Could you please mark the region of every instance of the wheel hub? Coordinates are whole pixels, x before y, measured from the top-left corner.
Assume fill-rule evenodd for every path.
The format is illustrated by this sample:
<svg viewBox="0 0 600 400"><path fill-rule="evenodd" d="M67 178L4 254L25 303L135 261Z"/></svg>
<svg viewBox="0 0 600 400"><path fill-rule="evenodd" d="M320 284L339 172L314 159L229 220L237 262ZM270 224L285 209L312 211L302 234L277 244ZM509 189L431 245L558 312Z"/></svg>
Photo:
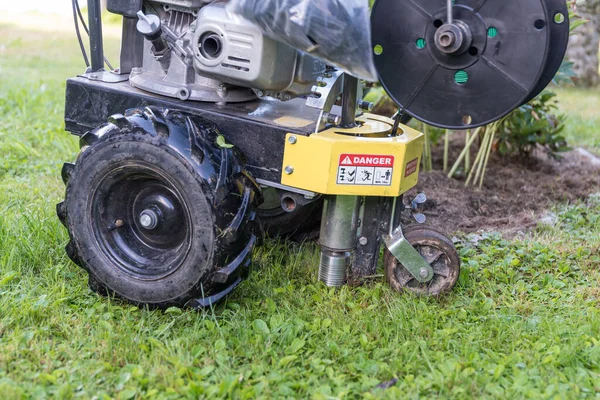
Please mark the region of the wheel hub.
<svg viewBox="0 0 600 400"><path fill-rule="evenodd" d="M130 275L142 279L155 279L168 275L178 268L190 245L190 228L189 211L185 206L183 199L172 185L152 167L128 164L127 168L116 169L107 175L99 185L92 209L97 211L94 215L98 241L114 261L114 264Z"/></svg>
<svg viewBox="0 0 600 400"><path fill-rule="evenodd" d="M167 187L157 182L149 182L140 189L133 202L132 215L139 230L139 238L151 246L163 247L172 247L172 245L179 241L180 235L181 227L185 219L181 207L181 203Z"/></svg>
<svg viewBox="0 0 600 400"><path fill-rule="evenodd" d="M145 229L151 230L157 227L159 220L157 213L152 210L148 209L149 210L145 210L140 214L139 221L140 225Z"/></svg>

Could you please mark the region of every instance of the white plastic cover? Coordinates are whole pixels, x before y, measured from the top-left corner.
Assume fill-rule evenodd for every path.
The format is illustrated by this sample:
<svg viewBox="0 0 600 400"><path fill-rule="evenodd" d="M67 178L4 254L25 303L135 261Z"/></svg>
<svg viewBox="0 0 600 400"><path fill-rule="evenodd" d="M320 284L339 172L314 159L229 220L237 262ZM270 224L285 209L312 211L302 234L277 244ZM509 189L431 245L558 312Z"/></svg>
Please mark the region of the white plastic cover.
<svg viewBox="0 0 600 400"><path fill-rule="evenodd" d="M372 52L370 21L368 0L229 0L229 11L240 15L256 24L267 36L324 60L359 78L375 82L377 78Z"/></svg>

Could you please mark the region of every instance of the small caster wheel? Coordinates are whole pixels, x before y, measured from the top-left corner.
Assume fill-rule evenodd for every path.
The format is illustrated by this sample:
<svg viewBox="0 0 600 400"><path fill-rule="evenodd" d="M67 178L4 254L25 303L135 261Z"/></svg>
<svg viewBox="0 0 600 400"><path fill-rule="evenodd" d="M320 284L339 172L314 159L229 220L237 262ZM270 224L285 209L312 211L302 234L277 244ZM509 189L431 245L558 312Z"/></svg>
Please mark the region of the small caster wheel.
<svg viewBox="0 0 600 400"><path fill-rule="evenodd" d="M423 257L434 270L434 278L426 283L420 283L411 275L389 251L385 250L384 264L386 277L392 288L399 292L409 291L419 295L430 296L439 296L452 290L458 279L460 272L460 258L452 242L443 234L433 229L420 226L407 228L403 235L406 239Z"/></svg>

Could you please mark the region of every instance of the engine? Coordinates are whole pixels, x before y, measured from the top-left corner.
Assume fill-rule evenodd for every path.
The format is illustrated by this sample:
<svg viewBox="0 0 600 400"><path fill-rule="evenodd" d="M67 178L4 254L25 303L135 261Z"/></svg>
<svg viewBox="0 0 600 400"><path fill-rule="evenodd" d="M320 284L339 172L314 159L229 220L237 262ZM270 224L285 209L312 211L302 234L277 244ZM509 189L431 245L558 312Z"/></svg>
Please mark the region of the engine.
<svg viewBox="0 0 600 400"><path fill-rule="evenodd" d="M324 62L265 36L257 26L240 16L233 14L226 9L226 0L174 0L146 1L108 0L108 10L126 17L138 19L136 30L144 37L141 61L131 70L130 85L149 92L180 99L213 102L242 102L265 96L274 97L284 101L311 95L319 77L326 72L327 67Z"/></svg>

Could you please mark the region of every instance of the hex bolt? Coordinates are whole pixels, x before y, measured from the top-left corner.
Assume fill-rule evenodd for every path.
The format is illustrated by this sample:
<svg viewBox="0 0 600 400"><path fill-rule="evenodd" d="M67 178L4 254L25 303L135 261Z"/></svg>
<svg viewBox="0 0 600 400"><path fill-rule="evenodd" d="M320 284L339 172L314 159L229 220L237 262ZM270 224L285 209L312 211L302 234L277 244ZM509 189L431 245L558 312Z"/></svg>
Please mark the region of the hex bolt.
<svg viewBox="0 0 600 400"><path fill-rule="evenodd" d="M364 111L368 111L369 112L373 111L374 107L374 103L363 100L359 100L358 103L358 108Z"/></svg>
<svg viewBox="0 0 600 400"><path fill-rule="evenodd" d="M323 117L328 124L339 125L341 125L340 124L342 120L341 116L329 113L325 113L324 112Z"/></svg>
<svg viewBox="0 0 600 400"><path fill-rule="evenodd" d="M289 137L288 142L293 145L297 143L297 137L292 135L292 136Z"/></svg>
<svg viewBox="0 0 600 400"><path fill-rule="evenodd" d="M424 279L428 277L429 275L428 271L426 270L428 269L422 268L419 273L420 277Z"/></svg>
<svg viewBox="0 0 600 400"><path fill-rule="evenodd" d="M288 175L290 175L294 173L294 168L291 166L286 166L284 172Z"/></svg>
<svg viewBox="0 0 600 400"><path fill-rule="evenodd" d="M143 211L142 211L139 218L139 222L142 227L146 229L151 230L155 228L158 224L158 217L156 213L154 211L150 210L145 210Z"/></svg>
<svg viewBox="0 0 600 400"><path fill-rule="evenodd" d="M256 93L256 95L260 98L264 97L265 96L265 92L262 90L258 90Z"/></svg>
<svg viewBox="0 0 600 400"><path fill-rule="evenodd" d="M363 236L364 237L360 237L359 242L360 245L362 246L366 246L368 243L368 238Z"/></svg>

